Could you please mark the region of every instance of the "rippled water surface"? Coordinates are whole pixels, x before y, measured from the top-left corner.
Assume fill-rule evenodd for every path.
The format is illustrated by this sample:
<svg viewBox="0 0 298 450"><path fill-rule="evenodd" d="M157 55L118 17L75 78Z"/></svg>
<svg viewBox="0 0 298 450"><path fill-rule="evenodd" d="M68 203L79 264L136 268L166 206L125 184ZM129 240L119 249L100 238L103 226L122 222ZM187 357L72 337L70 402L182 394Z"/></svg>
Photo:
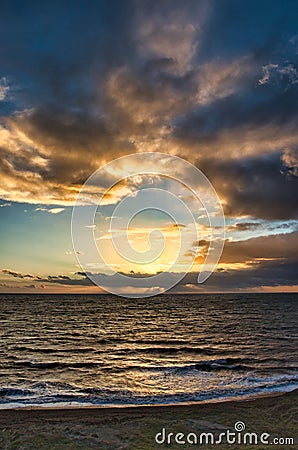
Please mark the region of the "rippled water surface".
<svg viewBox="0 0 298 450"><path fill-rule="evenodd" d="M0 407L35 404L131 404L164 403L206 400L279 390L290 390L298 385L297 329L298 319L298 294L277 294L223 295L219 294L198 296L166 295L148 299L137 299L129 300L106 295L97 296L77 295L0 295L1 344L0 363Z"/></svg>

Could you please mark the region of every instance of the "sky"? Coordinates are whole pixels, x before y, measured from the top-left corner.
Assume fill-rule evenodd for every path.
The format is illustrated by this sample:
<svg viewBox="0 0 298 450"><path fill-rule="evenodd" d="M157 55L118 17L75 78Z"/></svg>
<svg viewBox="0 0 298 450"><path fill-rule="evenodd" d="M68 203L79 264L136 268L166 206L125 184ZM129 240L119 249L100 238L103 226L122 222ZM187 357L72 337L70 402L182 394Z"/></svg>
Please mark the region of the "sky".
<svg viewBox="0 0 298 450"><path fill-rule="evenodd" d="M79 266L70 233L72 209L81 187L94 171L118 157L147 152L159 152L183 158L201 170L213 184L222 204L227 224L223 254L212 276L202 286L196 283L197 275L210 248L210 234L202 214L197 224L200 238L191 244L179 267L171 267L178 235L188 224L173 225L169 217L150 211L134 219L129 228L131 242L144 252L148 246L148 233L157 228L162 232L169 246L163 256L147 266L123 261L110 248L109 221L115 207L126 195L131 195L142 205L142 194L134 194L141 180L127 180L117 185L97 214L95 222L85 226L93 227L96 238L114 269L122 273L144 277L144 290L147 277L166 268L170 277L183 270L185 262L190 255L195 259L191 269L175 288L173 292L281 292L298 290L298 32L297 24L298 4L296 0L250 1L150 0L49 2L4 0L1 4L0 27L0 105L0 292L46 293L51 292L99 292ZM165 187L184 198L183 189L172 182L142 177L143 186ZM100 188L104 188L109 181L103 175Z"/></svg>

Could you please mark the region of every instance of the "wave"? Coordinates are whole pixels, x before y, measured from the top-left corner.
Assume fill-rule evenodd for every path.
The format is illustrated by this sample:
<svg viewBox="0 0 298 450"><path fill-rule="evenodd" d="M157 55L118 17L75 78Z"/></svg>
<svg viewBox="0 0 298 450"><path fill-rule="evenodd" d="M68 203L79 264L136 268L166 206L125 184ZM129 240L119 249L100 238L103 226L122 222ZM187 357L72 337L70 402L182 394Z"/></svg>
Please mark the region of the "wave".
<svg viewBox="0 0 298 450"><path fill-rule="evenodd" d="M121 300L108 296L46 296L0 296L0 302L4 312L5 328L2 338L2 351L0 355L0 405L23 404L54 404L61 401L88 404L129 404L197 401L248 394L292 387L297 383L298 362L295 342L297 326L297 294L277 295L216 295L206 296L163 296L150 300ZM37 327L36 311L42 311L42 320Z"/></svg>
<svg viewBox="0 0 298 450"><path fill-rule="evenodd" d="M88 347L78 348L79 347L65 348L53 347L45 348L39 347L19 346L15 346L17 347L12 347L11 350L16 351L21 351L37 353L46 353L44 354L51 353L71 353L71 354L75 353L79 353L94 352L96 348L92 347Z"/></svg>
<svg viewBox="0 0 298 450"><path fill-rule="evenodd" d="M50 361L46 362L28 361L16 361L15 360L14 365L22 367L26 367L38 369L48 369L69 368L81 368L96 367L100 365L100 363L98 362L68 362Z"/></svg>
<svg viewBox="0 0 298 450"><path fill-rule="evenodd" d="M298 388L298 377L275 377L268 381L245 387L237 388L229 388L225 387L206 392L201 391L195 392L170 394L142 395L133 392L128 389L116 390L105 388L90 388L80 389L76 387L67 385L63 388L59 383L56 387L54 383L49 386L40 386L36 385L29 389L4 388L0 389L0 407L4 408L18 406L52 406L56 404L88 406L87 405L109 406L118 405L146 405L169 404L177 404L187 402L217 401L224 399L235 398L243 396L254 396L260 394L275 392L286 392Z"/></svg>
<svg viewBox="0 0 298 450"><path fill-rule="evenodd" d="M208 360L199 362L194 365L195 369L204 372L220 371L224 371L228 370L230 371L261 372L280 371L284 370L291 371L297 371L298 368L293 366L286 366L282 367L280 364L275 366L274 365L266 366L263 362L274 362L270 358L263 360L251 358L224 358L226 359ZM280 361L279 359L274 361Z"/></svg>
<svg viewBox="0 0 298 450"><path fill-rule="evenodd" d="M221 355L237 353L237 350L230 349L229 351L217 348L188 346L179 344L178 346L173 345L169 345L133 348L127 347L114 348L113 353L115 354L123 352L131 354L137 354L141 353L148 354L161 354L192 353L211 355ZM57 346L42 348L44 347L20 346L10 348L14 351L20 351L42 353L84 353L88 352L97 353L105 353L105 349L98 349L94 347L80 347L62 348ZM114 342L118 343L122 342L120 339L115 341L102 340L101 343L110 344ZM147 341L138 341L139 344L143 344ZM158 345L158 341L153 343ZM127 344L129 342L122 341ZM138 342L134 342L135 345Z"/></svg>
<svg viewBox="0 0 298 450"><path fill-rule="evenodd" d="M133 349L122 349L120 350L130 354L137 354L141 353L146 354L167 354L188 353L208 355L222 355L227 354L228 351L215 348L198 347L186 346L172 347L166 346L161 347L149 347ZM232 351L228 353L234 353ZM117 350L114 352L117 353Z"/></svg>
<svg viewBox="0 0 298 450"><path fill-rule="evenodd" d="M258 358L238 357L231 357L211 359L192 360L185 364L179 365L168 364L160 365L156 365L154 359L146 364L136 364L126 356L132 354L124 351L124 357L119 360L119 364L105 364L102 360L72 361L67 360L63 361L56 360L40 361L34 359L16 360L7 362L6 367L20 367L39 370L62 369L97 369L101 372L117 373L128 371L175 371L173 370L182 371L195 370L199 372L215 372L224 371L247 372L269 372L298 371L298 368L294 361L286 361L276 358L268 358L262 359ZM200 354L208 356L212 356L212 351L201 352L202 349L189 349L189 353L195 355ZM171 353L172 349L163 349L164 354ZM153 349L148 349L148 354L155 351Z"/></svg>
<svg viewBox="0 0 298 450"><path fill-rule="evenodd" d="M0 388L0 398L3 397L21 397L34 394L34 391L29 389L10 388Z"/></svg>

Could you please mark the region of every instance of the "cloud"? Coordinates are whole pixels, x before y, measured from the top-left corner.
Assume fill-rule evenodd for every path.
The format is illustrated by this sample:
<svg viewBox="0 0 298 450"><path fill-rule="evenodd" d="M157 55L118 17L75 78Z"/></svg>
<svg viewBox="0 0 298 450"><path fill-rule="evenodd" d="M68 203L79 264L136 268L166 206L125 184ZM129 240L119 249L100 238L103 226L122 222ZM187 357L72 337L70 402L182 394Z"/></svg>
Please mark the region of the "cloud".
<svg viewBox="0 0 298 450"><path fill-rule="evenodd" d="M2 269L2 274L12 276L13 278L24 279L30 279L39 284L33 285L34 284L28 285L21 285L26 288L33 287L43 287L46 282L46 285L50 284L71 285L81 285L86 286L94 284L87 278L85 273L81 272L76 272L74 279L67 275L50 275L46 276L34 275L23 273L18 272L6 269Z"/></svg>
<svg viewBox="0 0 298 450"><path fill-rule="evenodd" d="M0 99L1 103L0 124L0 197L4 202L0 207L19 202L35 204L37 211L59 214L73 204L83 183L98 168L116 157L135 152L158 151L181 156L195 164L210 178L223 202L226 215L233 220L228 232L258 233L263 226L260 220L285 221L298 218L297 189L298 178L297 81L298 54L297 27L297 5L293 2L262 2L251 0L248 8L236 1L219 3L203 1L128 1L124 2L91 2L86 9L74 1L71 8L63 3L44 2L37 7L29 2L22 10L22 21L12 6L8 5L2 9L0 19L1 57ZM237 242L227 241L220 269L208 282L211 289L218 283L227 289L237 285L256 286L266 283L293 284L297 235L289 233ZM32 282L39 285L91 286L85 274L36 276L4 268L3 276ZM132 191L137 185L128 180L106 197L106 204L114 203ZM102 193L115 177L105 173L98 186L89 187L88 200L98 193ZM201 258L206 255L208 238L201 241ZM195 281L195 274L189 274L186 280L191 286Z"/></svg>
<svg viewBox="0 0 298 450"><path fill-rule="evenodd" d="M50 284L55 284L67 286L93 286L93 284L91 280L87 277L85 273L81 273L79 272L75 274L77 276L72 278L68 276L59 275L57 276L51 276L45 277L38 281L45 283L47 287Z"/></svg>
<svg viewBox="0 0 298 450"><path fill-rule="evenodd" d="M260 288L263 286L293 286L297 285L297 281L298 259L288 261L284 260L261 260L253 264L249 267L225 269L220 269L214 272L208 280L202 285L197 284L198 272L189 272L178 285L172 290L180 292L187 291L187 287L201 288L202 292L214 291L219 289L223 291ZM48 283L69 286L92 286L93 284L85 274L81 272L81 278L74 278L67 280L56 278L51 279ZM143 281L143 289L152 288L151 274L145 274L132 273L124 275L131 277L141 277ZM180 273L168 273L163 285L167 286L180 278ZM104 288L107 283L106 276L100 273L96 274L93 272L92 277ZM128 280L125 287L115 281L113 284L113 289L133 291L133 282L130 287ZM155 286L154 288L157 292L164 286Z"/></svg>
<svg viewBox="0 0 298 450"><path fill-rule="evenodd" d="M58 214L66 210L64 209L66 208L53 208L49 209L44 207L38 207L34 209L36 210L34 211L42 211L47 212L51 214Z"/></svg>
<svg viewBox="0 0 298 450"><path fill-rule="evenodd" d="M6 78L7 77L1 77L0 80L0 101L6 100L5 99L9 90L8 82Z"/></svg>
<svg viewBox="0 0 298 450"><path fill-rule="evenodd" d="M249 268L222 270L219 270L213 273L209 279L200 287L206 291L237 291L242 289L246 289L250 290L259 289L265 286L280 287L297 286L297 282L298 260L293 261L261 261L257 264L253 265ZM189 273L183 280L183 286L192 286L196 289L196 278L197 274L193 273ZM177 286L176 290L181 290L181 286Z"/></svg>
<svg viewBox="0 0 298 450"><path fill-rule="evenodd" d="M277 64L269 64L262 67L263 73L263 77L259 80L259 84L262 85L267 84L272 82L277 84L280 80L287 83L286 90L290 86L294 84L298 83L298 72L293 64L287 63L281 66Z"/></svg>
<svg viewBox="0 0 298 450"><path fill-rule="evenodd" d="M15 14L8 9L3 16L2 39L7 44L0 54L5 75L10 84L10 109L3 112L0 131L0 173L2 181L0 197L6 200L53 206L49 212L72 205L82 184L98 167L116 157L130 153L156 150L185 157L207 172L225 203L227 215L249 215L253 217L271 219L285 219L297 216L297 205L291 191L296 190L297 160L297 47L294 5L287 2L286 27L282 37L276 35L280 18L284 16L284 9L279 5L269 10L253 1L248 11L234 2L219 6L209 2L144 1L118 5L116 15L112 4L99 11L99 6L93 3L84 11L74 4L70 13L62 6L47 5L43 15L29 5L25 16L39 25L33 28L16 22ZM62 19L67 11L70 25L66 30ZM40 43L40 47L24 45L28 41ZM9 30L10 39L4 34ZM128 191L123 189L119 197Z"/></svg>
<svg viewBox="0 0 298 450"><path fill-rule="evenodd" d="M218 264L218 270L222 271L250 269L265 261L277 262L275 264L293 261L297 261L298 249L298 232L294 231L286 233L276 234L268 236L262 236L241 240L236 240L226 239L222 255ZM194 270L203 264L209 249L210 243L209 239L201 239L198 243L194 242L193 249L189 251L189 255L195 257L195 261Z"/></svg>
<svg viewBox="0 0 298 450"><path fill-rule="evenodd" d="M298 177L298 147L290 149L285 149L283 153L281 158L283 162L288 173L291 175Z"/></svg>
<svg viewBox="0 0 298 450"><path fill-rule="evenodd" d="M262 67L263 74L262 78L259 79L259 84L262 85L268 83L268 82L270 78L271 71L278 68L278 65L276 64L269 64L267 65Z"/></svg>
<svg viewBox="0 0 298 450"><path fill-rule="evenodd" d="M238 222L232 225L230 225L226 227L226 231L231 232L240 232L252 230L255 230L261 227L263 225L259 222L247 222L243 221L245 222Z"/></svg>
<svg viewBox="0 0 298 450"><path fill-rule="evenodd" d="M37 278L33 275L29 274L24 274L7 269L2 269L2 273L8 275L13 276L15 278L19 278L23 279L28 278L34 279Z"/></svg>
<svg viewBox="0 0 298 450"><path fill-rule="evenodd" d="M66 210L64 209L66 208L51 208L53 209L49 209L48 212L52 214L58 214Z"/></svg>
<svg viewBox="0 0 298 450"><path fill-rule="evenodd" d="M253 59L250 55L245 55L242 57L230 60L225 60L218 58L212 61L202 64L197 72L198 87L197 96L197 105L209 105L218 100L226 98L236 92L240 93L247 88L250 78L254 76L255 67L255 63Z"/></svg>
<svg viewBox="0 0 298 450"><path fill-rule="evenodd" d="M295 166L293 159L287 161L291 166L290 170L284 163L285 159L284 153L277 152L270 155L240 159L232 161L213 160L209 159L201 162L202 169L212 182L223 200L224 206L225 214L231 216L244 216L249 215L253 217L270 220L285 220L298 218L298 205L296 196L292 194L298 190L298 177L294 176Z"/></svg>
<svg viewBox="0 0 298 450"><path fill-rule="evenodd" d="M174 61L169 70L180 73L184 73L192 67L192 60L199 46L202 30L208 16L209 8L208 2L204 1L198 2L190 0L182 5L180 2L167 0L157 5L150 2L144 2L138 5L136 12L137 20L137 34L139 45L141 52L146 54L153 59L160 59L165 58Z"/></svg>
<svg viewBox="0 0 298 450"><path fill-rule="evenodd" d="M285 92L272 90L271 94L259 92L263 87L252 87L249 81L242 93L238 90L227 97L215 99L211 104L203 105L176 119L171 140L172 148L179 149L180 153L198 164L207 156L227 161L249 157L261 157L278 151L282 152L286 148L294 149L297 145L297 111L295 100L298 89L297 84Z"/></svg>
<svg viewBox="0 0 298 450"><path fill-rule="evenodd" d="M280 234L269 236L262 236L240 241L226 241L222 257L220 261L221 264L230 263L253 263L263 259L289 261L297 259L298 251L298 232Z"/></svg>

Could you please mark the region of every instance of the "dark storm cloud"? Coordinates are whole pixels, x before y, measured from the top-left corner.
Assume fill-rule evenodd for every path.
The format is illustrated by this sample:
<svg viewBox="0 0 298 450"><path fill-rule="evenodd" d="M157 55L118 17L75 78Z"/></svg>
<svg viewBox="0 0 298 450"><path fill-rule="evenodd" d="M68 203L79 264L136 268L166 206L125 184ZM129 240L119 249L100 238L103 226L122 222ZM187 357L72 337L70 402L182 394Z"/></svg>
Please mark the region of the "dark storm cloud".
<svg viewBox="0 0 298 450"><path fill-rule="evenodd" d="M298 231L276 234L266 236L262 236L241 240L226 240L220 260L220 265L240 264L244 264L248 265L255 264L262 260L292 261L297 259L298 251ZM211 242L203 239L199 241L198 250L199 248L198 262L202 263L203 261L201 255L205 258ZM197 248L196 242L193 248ZM189 254L194 255L194 251ZM245 231L248 228L244 227Z"/></svg>
<svg viewBox="0 0 298 450"><path fill-rule="evenodd" d="M3 69L17 87L16 95L23 99L30 106L42 105L46 103L59 105L62 110L83 106L92 102L95 87L96 75L102 75L106 67L126 62L135 49L130 45L131 39L131 1L123 2L95 1L90 0L87 5L84 1L72 2L46 2L30 1L23 3L16 1L3 1L1 7L1 21L0 36L5 45L1 47L0 56Z"/></svg>
<svg viewBox="0 0 298 450"><path fill-rule="evenodd" d="M287 169L282 160L282 155L278 153L259 157L245 158L232 161L210 160L201 161L200 165L205 174L207 175L226 201L224 209L226 214L233 216L249 215L265 219L278 219L285 220L298 218L298 198L296 194L298 191L298 177L287 173Z"/></svg>
<svg viewBox="0 0 298 450"><path fill-rule="evenodd" d="M297 286L298 260L289 262L285 261L280 262L274 261L261 261L250 268L242 269L219 270L213 273L209 279L201 286L203 290L219 290L223 291L260 288L264 286L280 287L287 286ZM197 279L197 274L191 273L184 278L183 283L174 289L177 291L181 290L181 286L192 287L198 286L196 281Z"/></svg>
<svg viewBox="0 0 298 450"><path fill-rule="evenodd" d="M3 178L3 198L42 204L70 204L78 191L68 189L74 184L79 186L103 162L124 154L145 150L170 151L187 158L206 171L228 202L226 209L229 214L247 214L262 218L281 218L296 217L297 206L290 191L296 189L297 161L297 63L296 2L250 2L249 6L235 1L212 2L184 1L130 1L126 2L112 1L69 2L3 2L0 21L0 38L5 44L0 48L2 95L14 108L14 114L4 106L1 145L3 156L0 166L0 173ZM221 171L231 176L227 187ZM212 161L206 163L206 154ZM265 154L271 155L266 161Z"/></svg>
<svg viewBox="0 0 298 450"><path fill-rule="evenodd" d="M240 241L226 241L220 263L231 263L254 262L259 259L272 259L288 261L297 259L298 251L298 232L296 231L291 233L278 234L269 236L262 236Z"/></svg>
<svg viewBox="0 0 298 450"><path fill-rule="evenodd" d="M218 281L221 286L221 279L223 284L231 284L236 287L237 283L240 287L244 287L273 286L293 286L297 285L298 260L294 261L284 261L279 263L263 261L250 270L245 273L244 270L237 274L236 279L232 282L233 275L235 276L236 272L228 273L226 278L224 272L218 274L218 280L214 279L214 282Z"/></svg>
<svg viewBox="0 0 298 450"><path fill-rule="evenodd" d="M297 117L298 79L298 72L297 78L294 84L289 80L281 80L277 87L257 85L251 86L248 80L247 85L242 92L236 92L232 94L227 98L221 98L205 106L201 106L195 111L176 121L175 135L181 139L187 139L189 143L200 144L215 142L222 133L230 131L231 135L233 130L240 128L243 132L243 140L247 139L247 132L252 129L259 129L263 126L284 126L288 132L296 131Z"/></svg>
<svg viewBox="0 0 298 450"><path fill-rule="evenodd" d="M220 7L214 8L204 28L204 33L197 57L204 61L226 61L231 64L236 60L249 64L239 78L235 80L236 89L226 97L217 99L213 102L204 106L199 106L177 121L175 133L179 136L201 141L212 141L216 134L224 130L245 125L246 128L257 127L266 124L284 125L297 119L297 83L298 79L297 66L298 61L297 52L297 24L295 19L297 12L297 3L290 1L285 3L265 1L261 2L250 1L249 7L239 2L227 1ZM268 73L268 78L263 78L264 71ZM225 79L220 84L225 87ZM230 79L232 74L228 73Z"/></svg>

